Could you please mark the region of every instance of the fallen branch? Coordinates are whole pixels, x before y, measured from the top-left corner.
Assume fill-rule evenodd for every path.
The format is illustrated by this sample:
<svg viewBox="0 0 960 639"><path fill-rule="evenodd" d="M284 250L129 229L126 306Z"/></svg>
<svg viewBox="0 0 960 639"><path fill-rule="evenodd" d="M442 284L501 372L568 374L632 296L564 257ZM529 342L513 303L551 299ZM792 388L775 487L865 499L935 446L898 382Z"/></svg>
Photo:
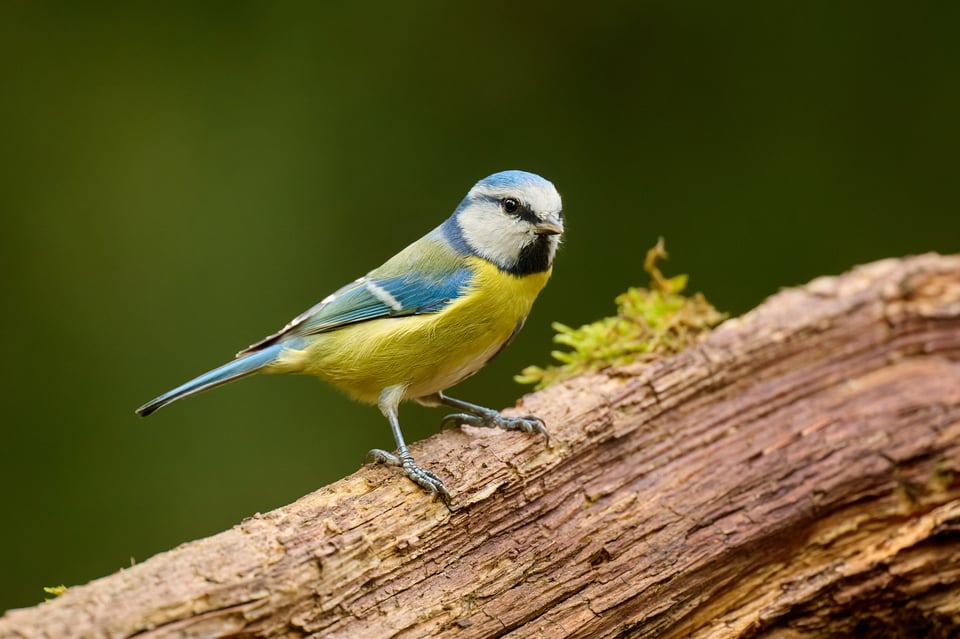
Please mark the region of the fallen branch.
<svg viewBox="0 0 960 639"><path fill-rule="evenodd" d="M0 621L0 637L458 637L775 637L914 629L913 636L944 636L960 627L960 262L960 257L924 256L876 263L777 294L751 313L720 326L702 345L659 362L571 380L525 398L521 409L542 415L551 428L553 448L528 435L466 428L442 433L412 447L417 460L442 478L453 495L451 511L387 468L371 466L267 515L259 514L216 536L194 541L33 608L10 611Z"/></svg>

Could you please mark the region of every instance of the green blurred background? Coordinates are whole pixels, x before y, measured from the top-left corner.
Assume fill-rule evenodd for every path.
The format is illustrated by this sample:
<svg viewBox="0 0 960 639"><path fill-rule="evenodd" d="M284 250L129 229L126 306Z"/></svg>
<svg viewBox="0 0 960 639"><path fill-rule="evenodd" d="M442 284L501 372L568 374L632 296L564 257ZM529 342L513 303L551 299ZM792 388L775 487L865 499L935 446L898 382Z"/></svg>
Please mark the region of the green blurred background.
<svg viewBox="0 0 960 639"><path fill-rule="evenodd" d="M773 3L601 2L531 5L512 2L416 3L54 3L9 0L0 5L0 259L3 307L2 522L0 529L0 609L35 604L45 585L82 583L280 505L356 470L370 446L393 447L387 425L376 409L352 403L313 378L250 379L170 407L145 421L132 414L140 403L230 357L442 221L476 180L496 170L521 167L552 179L563 194L569 231L553 276L519 340L487 370L458 389L457 396L494 406L511 405L523 391L511 379L524 365L548 362L552 319L576 325L611 313L615 294L645 280L642 253L662 234L672 255L667 273L690 272L692 285L725 310L740 314L780 288L886 256L960 249L958 154L960 147L960 3L793 2ZM436 433L442 412L407 406L400 412L409 441Z"/></svg>

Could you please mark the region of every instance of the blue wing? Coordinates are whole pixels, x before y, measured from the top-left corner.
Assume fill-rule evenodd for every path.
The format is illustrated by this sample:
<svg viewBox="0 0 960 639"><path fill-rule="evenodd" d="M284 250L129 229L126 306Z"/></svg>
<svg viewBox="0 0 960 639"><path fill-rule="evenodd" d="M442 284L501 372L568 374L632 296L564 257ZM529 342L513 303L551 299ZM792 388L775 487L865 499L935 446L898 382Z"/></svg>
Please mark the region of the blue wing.
<svg viewBox="0 0 960 639"><path fill-rule="evenodd" d="M303 319L295 329L298 335L308 335L327 331L349 324L384 317L394 317L437 312L459 296L470 278L470 272L464 268L445 275L428 277L421 273L414 273L399 277L385 278L365 277L341 289L327 300L307 311Z"/></svg>
<svg viewBox="0 0 960 639"><path fill-rule="evenodd" d="M397 317L438 312L461 295L469 285L473 273L464 265L452 271L436 273L413 272L393 277L376 277L374 272L340 289L318 304L301 314L280 331L247 348L238 355L258 350L282 340L330 331L347 325L384 317Z"/></svg>

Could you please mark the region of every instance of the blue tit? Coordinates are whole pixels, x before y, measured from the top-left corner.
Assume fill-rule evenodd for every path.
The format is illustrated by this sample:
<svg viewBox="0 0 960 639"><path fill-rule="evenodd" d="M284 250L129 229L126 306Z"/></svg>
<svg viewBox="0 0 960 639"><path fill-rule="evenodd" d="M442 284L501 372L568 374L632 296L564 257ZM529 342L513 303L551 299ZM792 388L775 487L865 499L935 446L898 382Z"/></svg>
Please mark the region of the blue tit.
<svg viewBox="0 0 960 639"><path fill-rule="evenodd" d="M318 376L360 401L376 403L391 425L397 453L376 449L368 454L373 460L401 467L406 476L430 493L448 500L448 493L438 476L416 465L403 439L398 418L398 404L407 399L429 406L450 406L458 412L445 418L444 422L547 434L544 423L537 416L507 417L493 410L449 397L442 392L478 372L516 336L551 274L554 257L564 229L561 198L552 183L535 174L515 170L496 173L477 182L446 221L377 268L340 289L291 321L280 331L237 353L236 359L183 384L136 409L143 417L174 401L255 373L298 373Z"/></svg>

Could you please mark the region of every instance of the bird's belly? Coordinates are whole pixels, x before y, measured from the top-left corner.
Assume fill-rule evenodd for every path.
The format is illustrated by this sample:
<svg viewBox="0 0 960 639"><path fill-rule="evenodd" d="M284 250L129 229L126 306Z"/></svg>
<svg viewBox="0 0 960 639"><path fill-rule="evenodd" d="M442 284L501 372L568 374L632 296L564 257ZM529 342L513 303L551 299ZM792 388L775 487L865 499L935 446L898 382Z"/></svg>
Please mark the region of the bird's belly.
<svg viewBox="0 0 960 639"><path fill-rule="evenodd" d="M508 318L506 322L483 323L471 325L449 326L437 316L424 315L368 321L312 337L306 349L291 354L300 360L299 372L318 376L362 401L375 402L384 388L397 385L406 385L405 398L422 397L448 388L476 372L495 355L510 337L520 319Z"/></svg>

